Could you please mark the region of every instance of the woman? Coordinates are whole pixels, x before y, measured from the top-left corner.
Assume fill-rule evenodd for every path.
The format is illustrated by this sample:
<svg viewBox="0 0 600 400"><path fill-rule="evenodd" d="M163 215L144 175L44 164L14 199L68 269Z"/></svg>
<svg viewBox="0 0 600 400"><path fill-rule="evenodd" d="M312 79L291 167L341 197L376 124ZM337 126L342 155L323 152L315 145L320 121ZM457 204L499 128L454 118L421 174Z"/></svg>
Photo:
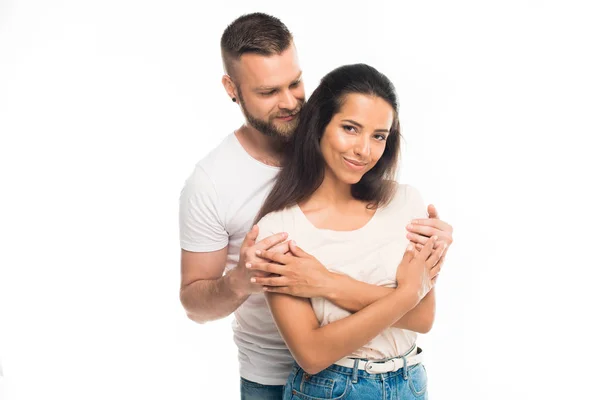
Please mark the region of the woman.
<svg viewBox="0 0 600 400"><path fill-rule="evenodd" d="M432 237L420 251L407 244L403 228L414 216L426 216L424 204L416 189L394 182L400 138L395 89L386 77L370 66L359 64L340 67L326 75L301 111L298 127L285 164L257 217L261 238L277 232L287 232L289 238L315 257L330 270L373 284L397 288L388 295L352 315L323 298L305 299L278 293L266 293L269 306L279 330L296 361L285 388L284 399L376 399L391 398L427 398L426 374L421 362L420 349L416 347L416 333L392 326L404 315L415 307L432 289L439 267L435 266L445 251L446 245L435 246L436 236ZM262 257L275 261L282 256L267 253Z"/></svg>

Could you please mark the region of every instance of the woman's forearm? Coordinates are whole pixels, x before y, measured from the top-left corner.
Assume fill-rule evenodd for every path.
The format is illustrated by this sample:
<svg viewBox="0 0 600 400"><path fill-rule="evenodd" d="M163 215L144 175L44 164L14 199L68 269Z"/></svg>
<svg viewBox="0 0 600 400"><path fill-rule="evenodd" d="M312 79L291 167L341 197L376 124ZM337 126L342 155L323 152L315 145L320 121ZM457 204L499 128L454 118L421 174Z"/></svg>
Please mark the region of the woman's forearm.
<svg viewBox="0 0 600 400"><path fill-rule="evenodd" d="M394 288L386 287L370 284L356 280L346 275L338 274L334 274L335 290L330 291L326 298L337 306L350 312L354 313L364 308L394 291ZM420 333L426 333L432 328L435 312L435 296L432 289L428 295L424 297L418 305L403 316L398 320L394 322L393 326L398 328L405 329Z"/></svg>
<svg viewBox="0 0 600 400"><path fill-rule="evenodd" d="M431 289L427 295L412 309L408 312L393 325L394 327L424 334L429 332L433 325L435 317L435 308L436 306L434 289Z"/></svg>
<svg viewBox="0 0 600 400"><path fill-rule="evenodd" d="M325 298L339 307L344 309L352 313L359 311L378 300L391 293L396 289L387 287L369 284L352 278L351 276L335 273L331 273L333 280L332 289L326 294Z"/></svg>
<svg viewBox="0 0 600 400"><path fill-rule="evenodd" d="M401 288L396 290L371 304L355 314L329 324L311 330L305 335L296 335L294 343L287 343L294 356L303 369L310 374L315 374L364 345L377 336L380 332L389 327L414 307L419 302L416 293Z"/></svg>

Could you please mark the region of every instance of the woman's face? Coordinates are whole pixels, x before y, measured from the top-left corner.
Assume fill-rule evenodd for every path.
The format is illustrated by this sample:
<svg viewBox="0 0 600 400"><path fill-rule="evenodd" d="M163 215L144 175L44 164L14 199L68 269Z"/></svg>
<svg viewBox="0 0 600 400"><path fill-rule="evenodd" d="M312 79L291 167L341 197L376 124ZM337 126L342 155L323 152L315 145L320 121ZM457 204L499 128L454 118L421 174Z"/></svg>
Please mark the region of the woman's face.
<svg viewBox="0 0 600 400"><path fill-rule="evenodd" d="M385 149L387 136L388 136L393 122L394 114L392 107L380 97L353 93L346 96L345 100L339 112L333 116L320 141L321 149L326 165L326 174L347 184L354 184L360 181L363 175L373 168L381 157Z"/></svg>

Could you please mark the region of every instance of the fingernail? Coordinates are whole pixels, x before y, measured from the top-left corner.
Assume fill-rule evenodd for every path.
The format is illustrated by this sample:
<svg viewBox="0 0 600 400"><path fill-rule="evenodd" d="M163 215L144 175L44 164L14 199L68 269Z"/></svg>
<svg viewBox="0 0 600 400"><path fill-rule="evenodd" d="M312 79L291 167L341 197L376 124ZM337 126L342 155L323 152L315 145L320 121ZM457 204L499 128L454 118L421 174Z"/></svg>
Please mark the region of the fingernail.
<svg viewBox="0 0 600 400"><path fill-rule="evenodd" d="M249 280L253 283L257 282L256 281L256 278L252 278Z"/></svg>
<svg viewBox="0 0 600 400"><path fill-rule="evenodd" d="M251 263L247 263L244 265L248 268L251 268Z"/></svg>
<svg viewBox="0 0 600 400"><path fill-rule="evenodd" d="M412 243L409 243L407 247L407 250L411 251L413 250L413 246Z"/></svg>
<svg viewBox="0 0 600 400"><path fill-rule="evenodd" d="M282 232L282 236L283 238L287 237L288 234L284 232L283 234Z"/></svg>
<svg viewBox="0 0 600 400"><path fill-rule="evenodd" d="M293 239L291 242L292 245L296 246L296 243Z"/></svg>
<svg viewBox="0 0 600 400"><path fill-rule="evenodd" d="M408 228L409 230L413 228L413 225L412 224L408 224L407 226L407 230Z"/></svg>
<svg viewBox="0 0 600 400"><path fill-rule="evenodd" d="M260 250L256 250L255 254L258 255L262 254L261 253L261 251Z"/></svg>
<svg viewBox="0 0 600 400"><path fill-rule="evenodd" d="M436 240L437 242L438 238L437 236L433 236L432 238L435 242Z"/></svg>

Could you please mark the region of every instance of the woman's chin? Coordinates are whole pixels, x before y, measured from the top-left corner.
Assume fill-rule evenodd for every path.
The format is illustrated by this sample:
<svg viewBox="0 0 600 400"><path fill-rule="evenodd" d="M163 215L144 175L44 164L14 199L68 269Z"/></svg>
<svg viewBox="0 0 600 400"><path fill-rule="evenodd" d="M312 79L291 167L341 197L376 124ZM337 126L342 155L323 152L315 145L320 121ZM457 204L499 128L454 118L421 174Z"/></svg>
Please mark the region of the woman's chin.
<svg viewBox="0 0 600 400"><path fill-rule="evenodd" d="M354 175L345 176L343 180L343 182L349 185L353 185L357 183L362 179L363 175L361 174L352 174Z"/></svg>
<svg viewBox="0 0 600 400"><path fill-rule="evenodd" d="M345 184L349 185L353 185L357 183L361 180L364 175L364 174L355 173L351 173L344 171L342 172L344 173L337 173L342 171L336 171L334 173L338 181Z"/></svg>

